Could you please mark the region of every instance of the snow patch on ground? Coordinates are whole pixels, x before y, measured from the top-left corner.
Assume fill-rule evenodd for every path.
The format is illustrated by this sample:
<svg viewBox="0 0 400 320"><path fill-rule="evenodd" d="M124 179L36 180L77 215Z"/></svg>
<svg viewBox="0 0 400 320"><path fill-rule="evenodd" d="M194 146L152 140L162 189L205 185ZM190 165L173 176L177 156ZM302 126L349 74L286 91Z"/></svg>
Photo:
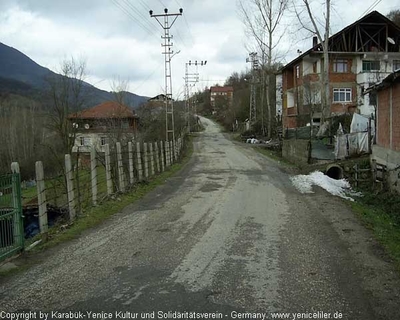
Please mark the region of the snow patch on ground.
<svg viewBox="0 0 400 320"><path fill-rule="evenodd" d="M349 200L354 201L353 196L361 196L361 194L356 192L352 191L349 183L346 179L336 180L331 178L319 171L315 171L307 175L300 175L294 176L290 178L293 184L299 192L304 193L313 193L312 186L316 185L321 187L333 195L341 197Z"/></svg>

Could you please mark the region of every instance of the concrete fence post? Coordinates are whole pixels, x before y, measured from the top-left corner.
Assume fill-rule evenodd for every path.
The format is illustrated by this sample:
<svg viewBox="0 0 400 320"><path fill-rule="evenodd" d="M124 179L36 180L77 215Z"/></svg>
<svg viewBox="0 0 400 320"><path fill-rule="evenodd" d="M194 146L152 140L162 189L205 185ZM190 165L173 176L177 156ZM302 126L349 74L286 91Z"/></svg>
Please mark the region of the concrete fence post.
<svg viewBox="0 0 400 320"><path fill-rule="evenodd" d="M165 157L166 167L169 167L170 165L170 159L169 146L169 142L167 141L165 141Z"/></svg>
<svg viewBox="0 0 400 320"><path fill-rule="evenodd" d="M128 142L128 148L129 166L129 170L130 184L133 185L134 183L134 169L133 152L133 146L132 142Z"/></svg>
<svg viewBox="0 0 400 320"><path fill-rule="evenodd" d="M137 168L138 180L141 181L143 180L143 169L141 153L140 144L141 143L137 142L136 145L137 164Z"/></svg>
<svg viewBox="0 0 400 320"><path fill-rule="evenodd" d="M153 145L152 143L149 143L149 148L150 164L150 175L153 176L154 176L155 172L154 164L154 160Z"/></svg>
<svg viewBox="0 0 400 320"><path fill-rule="evenodd" d="M18 162L12 162L11 165L11 172L14 173L18 173L19 175L20 171L20 167Z"/></svg>
<svg viewBox="0 0 400 320"><path fill-rule="evenodd" d="M74 220L76 216L75 201L74 189L73 184L73 173L70 154L66 154L65 157L65 169L67 188L67 192L68 204L70 221Z"/></svg>
<svg viewBox="0 0 400 320"><path fill-rule="evenodd" d="M169 145L170 151L170 158L171 166L174 162L174 144L172 140L170 142L169 140L170 147Z"/></svg>
<svg viewBox="0 0 400 320"><path fill-rule="evenodd" d="M163 141L160 141L160 157L161 171L162 173L164 170L165 165L164 158L165 160L164 153Z"/></svg>
<svg viewBox="0 0 400 320"><path fill-rule="evenodd" d="M145 179L147 179L149 175L148 164L149 166L148 162L147 145L147 143L143 143L143 153L144 169L144 175Z"/></svg>
<svg viewBox="0 0 400 320"><path fill-rule="evenodd" d="M111 196L113 192L113 185L111 171L111 165L110 148L109 144L107 144L104 146L105 154L105 160L106 178L107 192L108 196Z"/></svg>
<svg viewBox="0 0 400 320"><path fill-rule="evenodd" d="M178 140L175 140L174 143L175 152L174 153L175 157L175 161L177 161L179 157L178 141L177 143Z"/></svg>
<svg viewBox="0 0 400 320"><path fill-rule="evenodd" d="M45 195L46 190L45 187L44 174L43 165L42 161L38 161L35 163L36 179L37 190L38 198L39 220L40 233L44 234L48 232L48 225L47 208L46 193Z"/></svg>
<svg viewBox="0 0 400 320"><path fill-rule="evenodd" d="M95 147L92 147L90 154L91 166L91 179L92 197L92 201L94 206L98 205L97 204L97 165L96 152Z"/></svg>
<svg viewBox="0 0 400 320"><path fill-rule="evenodd" d="M158 143L156 142L154 142L154 147L155 157L157 173L160 173L161 172L160 167L160 161L159 152Z"/></svg>
<svg viewBox="0 0 400 320"><path fill-rule="evenodd" d="M116 142L117 159L118 175L119 187L119 191L123 193L125 192L125 186L124 175L122 159L121 146L120 142Z"/></svg>

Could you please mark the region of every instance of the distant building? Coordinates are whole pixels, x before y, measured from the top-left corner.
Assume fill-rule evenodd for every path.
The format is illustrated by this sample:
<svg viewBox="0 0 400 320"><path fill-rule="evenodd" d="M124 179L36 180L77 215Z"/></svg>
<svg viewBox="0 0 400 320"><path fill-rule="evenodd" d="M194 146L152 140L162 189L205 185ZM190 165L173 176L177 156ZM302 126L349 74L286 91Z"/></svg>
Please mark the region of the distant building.
<svg viewBox="0 0 400 320"><path fill-rule="evenodd" d="M127 140L132 141L137 133L138 123L138 116L127 106L114 101L109 101L94 107L69 115L68 119L75 130L75 143L73 148L73 152L90 152L91 148L95 147L97 151L104 152L104 144L113 143L117 141Z"/></svg>
<svg viewBox="0 0 400 320"><path fill-rule="evenodd" d="M231 107L233 102L233 94L234 90L232 86L212 86L210 89L210 103L212 107L214 112L217 112L218 107Z"/></svg>
<svg viewBox="0 0 400 320"><path fill-rule="evenodd" d="M329 74L330 88L329 115L357 112L369 116L374 113L376 101L374 93L363 95L364 91L373 84L378 82L400 67L400 54L399 50L400 36L400 28L391 21L377 11L373 11L329 38ZM305 126L310 120L310 109L314 109L313 121L318 123L321 117L321 91L320 78L323 65L323 53L321 45L315 36L311 48L290 62L281 69L282 79L282 84L277 84L277 88L282 87L282 94L277 94L277 105L282 104L283 128L293 128Z"/></svg>

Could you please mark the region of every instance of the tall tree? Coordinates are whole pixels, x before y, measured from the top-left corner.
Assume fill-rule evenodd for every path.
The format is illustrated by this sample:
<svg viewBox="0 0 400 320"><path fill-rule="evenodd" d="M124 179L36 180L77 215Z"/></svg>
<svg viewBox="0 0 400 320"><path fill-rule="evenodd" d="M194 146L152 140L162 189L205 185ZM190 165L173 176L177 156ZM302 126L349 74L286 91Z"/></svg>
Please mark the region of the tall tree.
<svg viewBox="0 0 400 320"><path fill-rule="evenodd" d="M396 25L400 27L400 9L394 9L396 10L392 10L388 13L387 18L388 18L393 21Z"/></svg>
<svg viewBox="0 0 400 320"><path fill-rule="evenodd" d="M294 6L297 18L299 22L304 29L312 34L317 36L318 40L322 47L323 55L323 66L320 79L322 92L321 97L322 115L321 124L330 114L330 95L329 72L329 40L331 0L325 0L324 6L326 10L323 12L324 20L322 23L316 19L317 15L312 10L309 0L301 0L301 7ZM322 24L323 30L319 29ZM320 11L318 15L322 15Z"/></svg>
<svg viewBox="0 0 400 320"><path fill-rule="evenodd" d="M50 107L49 116L49 126L51 131L56 133L61 143L62 148L62 152L66 154L71 152L74 145L76 129L70 123L68 117L73 113L77 114L83 107L88 96L89 87L87 87L84 81L86 74L86 62L83 60L77 60L73 57L69 60L64 60L61 64L61 68L60 72L47 79L49 86Z"/></svg>
<svg viewBox="0 0 400 320"><path fill-rule="evenodd" d="M275 93L270 89L270 85L273 80L273 68L278 59L278 52L277 48L283 36L285 31L280 24L285 13L288 7L288 0L251 0L249 1L239 0L239 8L242 15L244 24L247 31L255 40L262 54L262 101L266 91L267 109L267 132L269 138L271 136L272 128L272 120L273 116L272 111L271 95ZM262 104L262 114L264 107Z"/></svg>

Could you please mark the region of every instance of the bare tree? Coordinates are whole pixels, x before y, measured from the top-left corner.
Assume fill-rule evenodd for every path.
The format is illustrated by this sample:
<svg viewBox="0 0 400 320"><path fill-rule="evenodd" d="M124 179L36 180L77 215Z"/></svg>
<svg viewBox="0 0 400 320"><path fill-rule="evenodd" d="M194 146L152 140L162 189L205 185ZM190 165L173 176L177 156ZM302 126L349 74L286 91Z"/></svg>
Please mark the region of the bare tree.
<svg viewBox="0 0 400 320"><path fill-rule="evenodd" d="M247 1L239 0L239 8L242 15L246 30L256 41L259 48L262 54L262 112L263 115L263 102L266 91L267 109L267 132L269 138L271 135L273 114L272 116L271 95L275 93L270 89L271 80L273 82L273 72L274 66L279 60L279 56L277 48L285 32L284 28L280 28L281 21L288 6L288 0L253 0ZM265 120L262 115L262 122ZM266 86L267 91L264 90Z"/></svg>
<svg viewBox="0 0 400 320"><path fill-rule="evenodd" d="M55 74L48 78L50 102L49 123L49 129L57 135L61 143L61 148L64 153L70 153L74 145L76 130L70 123L69 118L73 113L78 117L78 112L83 108L87 97L89 88L86 85L84 81L86 74L86 63L83 59L77 60L73 57L69 60L64 60L61 64L61 69L59 74Z"/></svg>
<svg viewBox="0 0 400 320"><path fill-rule="evenodd" d="M321 124L323 123L326 117L329 117L330 111L330 96L329 73L329 50L330 22L331 0L325 0L325 11L323 14L325 20L321 23L316 19L316 15L313 11L310 4L310 0L301 0L301 7L294 6L297 18L302 27L307 31L317 36L318 40L321 45L323 53L323 66L320 79L322 92L321 97L321 103L322 113ZM311 21L311 26L307 23L304 21ZM323 27L323 31L319 29Z"/></svg>

